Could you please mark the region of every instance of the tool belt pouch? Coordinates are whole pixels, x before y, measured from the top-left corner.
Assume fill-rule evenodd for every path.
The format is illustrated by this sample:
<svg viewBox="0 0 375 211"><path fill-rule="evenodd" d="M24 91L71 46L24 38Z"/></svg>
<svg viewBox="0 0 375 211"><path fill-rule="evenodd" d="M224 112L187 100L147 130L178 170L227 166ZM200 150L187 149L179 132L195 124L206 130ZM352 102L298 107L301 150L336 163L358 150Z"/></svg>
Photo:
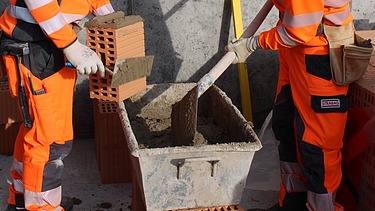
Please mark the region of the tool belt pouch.
<svg viewBox="0 0 375 211"><path fill-rule="evenodd" d="M372 46L368 47L362 47L365 40L357 34L356 35L354 25L352 22L348 24L343 26L333 26L323 25L325 35L329 43L330 64L333 82L338 85L346 85L356 81L360 79L364 74L366 70L372 54L373 48Z"/></svg>

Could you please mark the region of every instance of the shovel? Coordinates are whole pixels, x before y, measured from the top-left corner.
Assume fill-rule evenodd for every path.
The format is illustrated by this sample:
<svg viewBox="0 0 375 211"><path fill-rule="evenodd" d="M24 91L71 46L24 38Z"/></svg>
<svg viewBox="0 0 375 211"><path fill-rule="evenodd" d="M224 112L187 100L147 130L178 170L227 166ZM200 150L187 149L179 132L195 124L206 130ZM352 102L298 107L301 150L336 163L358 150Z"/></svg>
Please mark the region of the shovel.
<svg viewBox="0 0 375 211"><path fill-rule="evenodd" d="M198 98L204 93L231 64L235 58L235 52L227 52L221 60L206 74L198 81L197 85L186 94L180 101L175 103L172 107L171 126L171 137L173 142L175 146L187 146L192 145L196 133L197 121ZM260 26L272 8L273 6L272 0L267 0L252 22L248 26L241 37L246 38L253 36Z"/></svg>

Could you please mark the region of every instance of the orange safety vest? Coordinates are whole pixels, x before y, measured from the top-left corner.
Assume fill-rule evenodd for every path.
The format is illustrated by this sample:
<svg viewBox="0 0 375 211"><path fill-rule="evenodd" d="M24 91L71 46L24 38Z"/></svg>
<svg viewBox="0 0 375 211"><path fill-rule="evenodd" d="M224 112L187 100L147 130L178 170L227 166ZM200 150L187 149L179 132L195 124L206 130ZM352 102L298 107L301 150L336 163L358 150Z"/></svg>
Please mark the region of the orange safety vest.
<svg viewBox="0 0 375 211"><path fill-rule="evenodd" d="M276 50L282 47L286 47L288 48L300 45L311 46L319 46L328 45L327 41L323 35L317 36L317 30L322 23L329 25L336 25L338 26L345 25L353 21L353 16L350 10L350 6L349 4L351 0L334 0L314 1L304 2L306 1L278 0L273 0L274 4L280 13L280 19L277 24L277 26L268 31L263 32L259 36L259 42L262 48L269 50L269 49Z"/></svg>
<svg viewBox="0 0 375 211"><path fill-rule="evenodd" d="M114 11L109 0L93 0L89 1L85 0L66 1L62 0L48 0L44 1L26 0L10 0L10 4L6 9L0 19L0 25L4 33L17 40L24 41L35 41L43 39L46 36L53 41L58 48L64 48L66 47L76 40L76 35L73 29L68 25L71 23L82 20L89 12L95 15L102 15Z"/></svg>

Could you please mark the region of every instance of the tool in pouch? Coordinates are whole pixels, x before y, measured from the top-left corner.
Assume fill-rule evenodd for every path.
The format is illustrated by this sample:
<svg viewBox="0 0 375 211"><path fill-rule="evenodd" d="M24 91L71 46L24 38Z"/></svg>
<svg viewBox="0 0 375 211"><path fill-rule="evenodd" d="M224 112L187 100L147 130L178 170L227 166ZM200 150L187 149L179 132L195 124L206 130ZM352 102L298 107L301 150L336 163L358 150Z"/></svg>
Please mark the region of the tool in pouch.
<svg viewBox="0 0 375 211"><path fill-rule="evenodd" d="M27 43L11 43L4 48L3 55L11 55L15 57L16 63L16 67L18 83L18 95L20 106L21 108L23 121L26 128L31 128L33 124L30 117L28 103L24 86L21 75L21 70L20 66L22 57L29 54L30 53L29 48Z"/></svg>
<svg viewBox="0 0 375 211"><path fill-rule="evenodd" d="M373 48L371 44L371 40L366 40L360 36L356 33L353 22L343 26L330 26L323 24L324 29L324 33L329 43L330 53L329 51L332 77L333 82L338 85L346 85L356 81L360 79L364 74L366 70L370 60L372 54Z"/></svg>
<svg viewBox="0 0 375 211"><path fill-rule="evenodd" d="M34 90L34 88L31 76L30 77L30 73L27 74L27 75L30 86L31 91L32 95L39 95L46 94L47 92L47 88L44 82L42 85L42 88L37 90Z"/></svg>

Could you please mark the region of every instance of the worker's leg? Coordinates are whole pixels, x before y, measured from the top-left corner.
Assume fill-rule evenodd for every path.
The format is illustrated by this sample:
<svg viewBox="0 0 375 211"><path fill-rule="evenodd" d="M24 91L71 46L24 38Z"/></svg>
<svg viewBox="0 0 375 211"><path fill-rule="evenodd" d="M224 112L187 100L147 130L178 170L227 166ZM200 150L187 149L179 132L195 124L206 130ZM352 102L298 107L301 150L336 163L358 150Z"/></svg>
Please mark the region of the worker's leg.
<svg viewBox="0 0 375 211"><path fill-rule="evenodd" d="M328 50L324 47L305 48L301 54L297 49L285 50L285 60L289 62L289 76L293 98L296 108L295 116L297 140L297 144L307 181L307 200L310 210L319 211L332 211L342 209L339 205L335 206L335 193L341 181L341 155L342 141L346 122L348 106L347 91L349 86L338 86L333 83L331 79Z"/></svg>
<svg viewBox="0 0 375 211"><path fill-rule="evenodd" d="M22 179L23 162L22 164L24 150L23 149L23 140L25 128L21 126L16 139L14 149L13 158L11 166L10 174L12 178L12 183L9 188L9 193L8 204L16 206L17 210L21 210L25 208L24 203L24 194L23 196L24 191Z"/></svg>
<svg viewBox="0 0 375 211"><path fill-rule="evenodd" d="M279 204L282 208L282 210L306 210L306 183L302 166L300 163L296 145L295 130L294 131L295 121L295 111L289 78L289 68L284 58L286 53L283 50L279 51L280 63L280 69L277 90L276 98L273 109L272 126L276 139L280 141L279 146L280 167L281 175L280 193L279 200Z"/></svg>
<svg viewBox="0 0 375 211"><path fill-rule="evenodd" d="M52 144L49 146L31 146L23 141L23 136L21 135L17 138L14 156L11 168L11 175L13 179L13 183L10 187L10 192L8 202L11 205L15 205L16 210L20 210L25 209L25 205L30 210L38 209L42 208L46 210L56 210L59 206L61 198L61 180L63 167L63 163L62 161L65 156L69 154L72 146L72 141L65 142L65 144ZM25 187L22 177L29 178L25 180L32 180L36 181L40 180L40 174L42 177L42 187L41 191L31 191L29 187ZM27 131L23 126L18 134L22 134ZM20 143L25 143L25 145L20 147ZM22 150L25 146L26 150ZM25 160L21 159L25 156Z"/></svg>
<svg viewBox="0 0 375 211"><path fill-rule="evenodd" d="M23 194L26 208L32 210L63 210L60 206L61 194L61 186L62 160L70 150L72 137L73 139L72 116L73 93L76 77L76 72L71 69L62 67L54 63L56 54L48 52L41 52L41 46L31 47L32 50L44 58L36 58L39 63L33 65L27 62L27 58L21 66L22 75L29 101L30 114L33 120L33 128L27 129L22 126L17 141L15 151L15 161L13 164L11 173L14 182L10 189L9 204L16 204L16 196ZM10 57L5 57L5 62L9 76L14 75L11 67L15 65L14 59ZM39 90L45 88L45 93L40 95L32 95L30 83L27 76L29 74L35 90ZM40 74L33 75L29 70L32 65ZM40 62L44 59L49 60L43 65ZM55 68L60 68L57 72Z"/></svg>
<svg viewBox="0 0 375 211"><path fill-rule="evenodd" d="M25 207L29 210L62 210L60 204L62 195L61 190L61 181L63 169L63 158L68 155L72 146L72 141L69 141L64 144L52 144L49 146L45 146L39 145L25 150L24 160L23 164L24 168L23 172L25 192L24 190L25 202Z"/></svg>

